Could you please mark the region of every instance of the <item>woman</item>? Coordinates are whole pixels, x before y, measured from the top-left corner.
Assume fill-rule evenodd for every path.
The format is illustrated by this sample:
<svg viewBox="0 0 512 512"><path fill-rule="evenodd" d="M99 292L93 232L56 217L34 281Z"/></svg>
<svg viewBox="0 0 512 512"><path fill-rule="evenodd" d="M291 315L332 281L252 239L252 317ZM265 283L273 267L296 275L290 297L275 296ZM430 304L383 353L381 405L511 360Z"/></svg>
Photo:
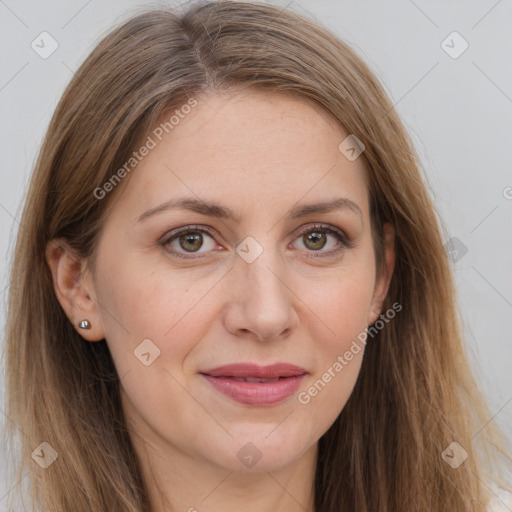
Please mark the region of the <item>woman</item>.
<svg viewBox="0 0 512 512"><path fill-rule="evenodd" d="M31 471L30 506L55 511L295 511L491 511L491 446L502 441L492 427L472 438L488 417L463 351L452 280L435 214L410 141L380 84L353 51L326 30L293 13L263 4L221 2L196 4L183 13L159 10L135 16L106 37L88 57L66 90L51 123L34 172L18 236L11 283L7 333L8 415L22 430L20 472Z"/></svg>

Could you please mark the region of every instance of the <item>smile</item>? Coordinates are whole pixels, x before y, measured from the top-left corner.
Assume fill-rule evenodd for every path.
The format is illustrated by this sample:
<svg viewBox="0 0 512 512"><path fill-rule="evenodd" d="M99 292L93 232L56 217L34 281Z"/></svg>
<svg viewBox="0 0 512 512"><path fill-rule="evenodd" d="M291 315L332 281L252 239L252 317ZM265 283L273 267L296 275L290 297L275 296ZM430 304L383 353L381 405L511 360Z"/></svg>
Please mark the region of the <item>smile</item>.
<svg viewBox="0 0 512 512"><path fill-rule="evenodd" d="M303 368L285 363L279 363L271 366L259 366L252 364L232 364L205 371L200 373L213 387L217 391L231 399L240 403L253 406L267 406L276 404L292 396L298 388L300 383L307 373Z"/></svg>

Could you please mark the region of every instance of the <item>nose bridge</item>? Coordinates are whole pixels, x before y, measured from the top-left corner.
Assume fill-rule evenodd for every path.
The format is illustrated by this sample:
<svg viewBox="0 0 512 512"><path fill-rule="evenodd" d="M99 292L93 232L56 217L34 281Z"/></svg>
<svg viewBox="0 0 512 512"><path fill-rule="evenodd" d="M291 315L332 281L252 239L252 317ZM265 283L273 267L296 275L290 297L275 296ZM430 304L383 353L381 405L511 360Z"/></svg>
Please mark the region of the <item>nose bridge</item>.
<svg viewBox="0 0 512 512"><path fill-rule="evenodd" d="M254 239L244 240L237 248L238 256L235 261L235 271L232 278L236 283L231 283L230 302L229 314L227 318L227 327L232 331L252 331L259 339L269 339L279 337L294 327L296 313L293 306L293 295L288 284L285 263L268 236L266 245Z"/></svg>
<svg viewBox="0 0 512 512"><path fill-rule="evenodd" d="M272 235L260 235L257 239L252 236L247 236L236 248L236 252L239 258L236 258L235 265L241 273L246 279L265 286L271 285L273 280L271 277L275 277L270 269L282 271L283 262L277 246L277 242L273 240Z"/></svg>
<svg viewBox="0 0 512 512"><path fill-rule="evenodd" d="M276 303L275 304L288 302L288 294L284 282L284 273L281 265L277 258L262 257L250 264L246 264L243 270L248 287L249 294L258 300L265 299L266 304Z"/></svg>

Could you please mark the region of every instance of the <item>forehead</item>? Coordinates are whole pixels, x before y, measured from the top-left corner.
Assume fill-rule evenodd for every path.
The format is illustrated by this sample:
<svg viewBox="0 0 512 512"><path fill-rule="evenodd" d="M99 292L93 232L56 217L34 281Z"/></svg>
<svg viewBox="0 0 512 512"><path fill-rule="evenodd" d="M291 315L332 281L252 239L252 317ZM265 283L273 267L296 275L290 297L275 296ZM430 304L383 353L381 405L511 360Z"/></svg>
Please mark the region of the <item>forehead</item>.
<svg viewBox="0 0 512 512"><path fill-rule="evenodd" d="M160 123L149 135L151 149L137 163L116 206L133 219L144 210L185 193L191 196L229 203L233 210L240 212L259 209L260 213L286 209L297 203L328 199L342 195L358 203L364 213L368 208L368 194L366 184L366 171L362 157L350 162L339 150L339 145L349 134L333 116L316 103L290 94L253 91L211 93L192 99L196 102L193 108L176 109L162 116Z"/></svg>

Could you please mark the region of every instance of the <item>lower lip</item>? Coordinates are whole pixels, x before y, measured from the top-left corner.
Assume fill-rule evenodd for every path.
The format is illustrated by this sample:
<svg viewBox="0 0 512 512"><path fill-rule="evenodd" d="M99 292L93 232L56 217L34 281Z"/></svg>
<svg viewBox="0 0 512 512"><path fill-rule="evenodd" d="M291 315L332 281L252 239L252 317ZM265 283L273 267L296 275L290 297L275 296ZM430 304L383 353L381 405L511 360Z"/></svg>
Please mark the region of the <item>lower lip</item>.
<svg viewBox="0 0 512 512"><path fill-rule="evenodd" d="M242 382L224 377L214 377L202 374L214 387L218 391L240 403L255 406L266 406L278 403L292 396L298 388L302 379L305 375L296 376L283 378L278 381L272 382Z"/></svg>

